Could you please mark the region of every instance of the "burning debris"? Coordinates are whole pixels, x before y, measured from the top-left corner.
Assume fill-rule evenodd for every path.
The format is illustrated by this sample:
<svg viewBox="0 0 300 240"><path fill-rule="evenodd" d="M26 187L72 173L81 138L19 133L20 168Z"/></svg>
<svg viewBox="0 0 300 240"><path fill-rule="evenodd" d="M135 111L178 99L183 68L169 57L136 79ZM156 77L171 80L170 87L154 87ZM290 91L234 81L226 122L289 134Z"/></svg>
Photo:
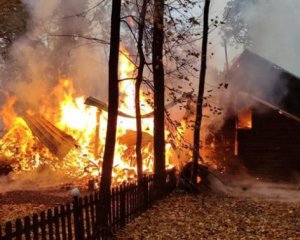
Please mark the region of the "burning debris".
<svg viewBox="0 0 300 240"><path fill-rule="evenodd" d="M48 166L51 170L59 172L63 175L70 176L84 185L90 180L98 177L101 172L103 148L107 121L107 104L97 99L90 97L86 99L76 93L72 79L68 78L61 78L50 94L41 98L41 103L38 110L28 107L26 111L19 113L15 109L20 100L13 96L8 98L2 109L1 114L6 130L4 136L0 139L1 161L6 163L2 171L4 175L11 171L17 172L30 171ZM120 60L120 78L130 79L122 82L120 86L124 91L119 112L117 141L113 174L113 185L132 180L136 178L135 144L136 138L134 102L134 80L130 80L134 73L134 66L129 59L129 54L124 48ZM143 167L144 173L151 173L153 169L153 145L152 141L153 131L153 110L147 101L146 95L142 97L144 116L142 120L143 126L143 138L142 151L144 162ZM167 153L167 167L170 167L170 154Z"/></svg>
<svg viewBox="0 0 300 240"><path fill-rule="evenodd" d="M76 142L74 138L60 130L44 118L42 116L25 114L23 117L30 129L33 135L38 138L41 143L48 148L50 152L60 159L63 159L70 151L70 150L76 146Z"/></svg>

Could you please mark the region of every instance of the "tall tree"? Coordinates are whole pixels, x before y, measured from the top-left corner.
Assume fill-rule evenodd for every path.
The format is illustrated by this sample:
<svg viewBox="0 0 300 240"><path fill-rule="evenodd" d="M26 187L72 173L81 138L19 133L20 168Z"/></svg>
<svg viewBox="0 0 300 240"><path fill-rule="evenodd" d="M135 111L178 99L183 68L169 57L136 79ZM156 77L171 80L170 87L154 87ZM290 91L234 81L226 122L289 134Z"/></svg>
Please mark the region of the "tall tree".
<svg viewBox="0 0 300 240"><path fill-rule="evenodd" d="M100 189L100 195L103 201L103 208L100 214L101 214L101 226L106 226L107 222L108 212L110 207L109 205L110 201L109 199L110 195L111 181L113 165L115 147L116 137L117 123L118 111L119 97L118 76L119 53L120 37L120 24L121 4L121 0L113 0L112 3L111 26L110 46L109 67L109 100L108 113L107 128L105 146L101 178Z"/></svg>
<svg viewBox="0 0 300 240"><path fill-rule="evenodd" d="M143 162L141 150L142 146L142 123L141 119L140 96L140 89L143 79L143 74L145 63L146 63L143 48L144 31L145 27L145 21L147 9L148 1L150 0L142 0L142 8L141 8L139 24L138 29L138 39L137 46L139 58L140 60L138 68L138 72L136 81L135 90L135 94L136 116L137 133L136 146L136 152L137 168L138 178L139 182L142 178L143 172Z"/></svg>
<svg viewBox="0 0 300 240"><path fill-rule="evenodd" d="M164 90L164 76L163 55L164 33L164 12L165 0L154 0L153 23L153 38L152 55L153 67L154 89L154 173L162 177L165 173L165 138L164 129L165 125L164 114L165 97Z"/></svg>
<svg viewBox="0 0 300 240"><path fill-rule="evenodd" d="M193 159L192 180L195 185L197 182L197 175L198 161L200 158L200 152L199 154L200 146L200 134L202 118L202 114L203 100L204 94L205 82L207 63L207 46L208 42L209 20L209 12L210 0L205 0L204 12L203 17L204 24L203 29L202 51L201 54L201 68L200 72L199 85L197 101L197 106L195 123L194 132L194 136Z"/></svg>

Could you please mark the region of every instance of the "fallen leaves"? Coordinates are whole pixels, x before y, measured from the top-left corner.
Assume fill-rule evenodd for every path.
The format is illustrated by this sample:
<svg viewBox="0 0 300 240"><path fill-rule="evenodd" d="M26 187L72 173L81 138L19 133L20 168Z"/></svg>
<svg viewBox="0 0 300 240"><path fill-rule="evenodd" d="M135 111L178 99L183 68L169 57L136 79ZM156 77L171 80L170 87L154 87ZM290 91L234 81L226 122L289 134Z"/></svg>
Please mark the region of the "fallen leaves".
<svg viewBox="0 0 300 240"><path fill-rule="evenodd" d="M231 239L300 239L300 203L284 203L252 200L209 193L197 195L191 195L177 191L167 198L159 202L158 204L126 226L124 230L116 234L115 239L191 239Z"/></svg>

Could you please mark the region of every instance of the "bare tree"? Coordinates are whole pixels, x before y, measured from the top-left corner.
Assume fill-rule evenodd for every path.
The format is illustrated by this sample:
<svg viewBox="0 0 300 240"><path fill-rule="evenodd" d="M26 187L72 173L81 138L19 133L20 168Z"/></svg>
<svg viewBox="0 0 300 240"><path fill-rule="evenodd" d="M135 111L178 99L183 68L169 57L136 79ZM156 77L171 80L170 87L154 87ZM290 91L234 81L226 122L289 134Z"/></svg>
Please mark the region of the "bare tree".
<svg viewBox="0 0 300 240"><path fill-rule="evenodd" d="M138 29L138 41L137 45L139 58L140 63L139 61L138 71L135 88L135 94L136 116L137 133L136 148L136 156L137 166L138 180L142 180L143 170L143 162L141 150L142 146L142 124L141 119L140 98L140 89L143 79L143 73L146 61L143 49L144 30L145 28L145 21L147 10L148 0L143 0L142 6L140 14L140 19Z"/></svg>
<svg viewBox="0 0 300 240"><path fill-rule="evenodd" d="M110 193L112 174L114 156L116 137L118 110L119 97L118 76L119 49L120 41L120 22L121 4L121 0L113 0L112 3L111 26L110 50L109 63L109 99L108 114L107 127L106 138L102 171L101 177L100 190L100 195L103 201L103 209L97 213L101 215L100 222L102 226L106 227L108 222L108 212L110 208Z"/></svg>
<svg viewBox="0 0 300 240"><path fill-rule="evenodd" d="M164 82L163 50L164 40L164 12L165 0L154 0L153 32L152 55L153 66L154 88L154 173L162 177L165 173L165 136L164 132L165 122L164 115L165 105Z"/></svg>
<svg viewBox="0 0 300 240"><path fill-rule="evenodd" d="M201 56L201 67L198 92L197 105L195 124L194 131L194 140L193 157L192 180L195 185L197 182L197 176L198 160L200 159L200 155L199 151L200 147L200 133L202 118L203 113L202 115L203 100L204 94L205 82L207 63L207 46L208 42L209 20L209 12L210 0L205 0L204 12L203 17L204 22L203 31L202 49Z"/></svg>

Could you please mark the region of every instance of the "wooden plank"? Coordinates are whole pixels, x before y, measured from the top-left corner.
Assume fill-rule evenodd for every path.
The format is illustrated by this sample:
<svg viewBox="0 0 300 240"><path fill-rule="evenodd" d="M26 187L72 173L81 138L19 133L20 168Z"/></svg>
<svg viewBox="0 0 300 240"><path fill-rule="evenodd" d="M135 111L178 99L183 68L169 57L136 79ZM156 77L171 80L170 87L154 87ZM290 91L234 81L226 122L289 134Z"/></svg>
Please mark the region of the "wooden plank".
<svg viewBox="0 0 300 240"><path fill-rule="evenodd" d="M50 150L50 152L57 156L58 158L62 159L68 154L70 150L77 146L76 140L71 136L65 133L61 130L56 127L46 119L39 115L33 115L25 114L22 116L32 132L32 134L38 138L42 144Z"/></svg>

